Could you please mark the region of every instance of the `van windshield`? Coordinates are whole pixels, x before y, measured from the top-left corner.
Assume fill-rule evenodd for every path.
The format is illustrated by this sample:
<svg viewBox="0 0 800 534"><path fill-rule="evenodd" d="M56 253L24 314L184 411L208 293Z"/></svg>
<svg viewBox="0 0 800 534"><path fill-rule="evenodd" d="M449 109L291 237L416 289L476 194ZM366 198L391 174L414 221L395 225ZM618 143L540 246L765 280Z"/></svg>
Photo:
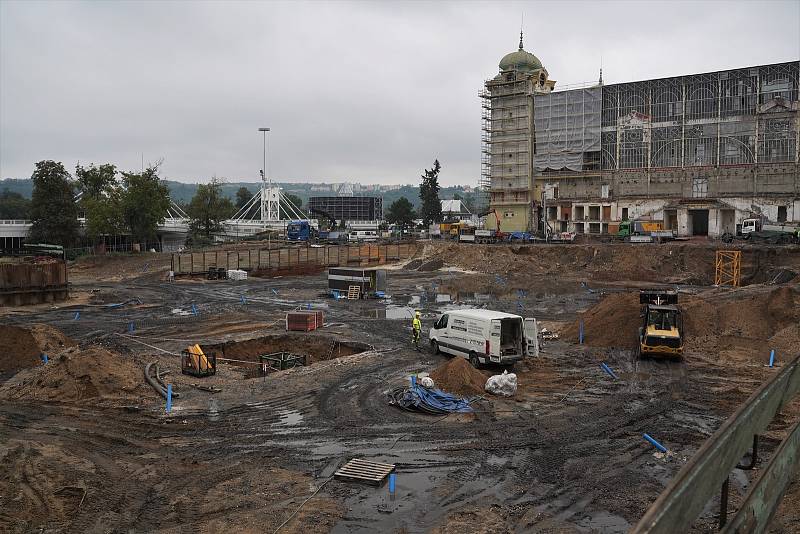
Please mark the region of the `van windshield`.
<svg viewBox="0 0 800 534"><path fill-rule="evenodd" d="M434 328L437 329L441 329L447 327L448 321L448 315L446 314L441 316L439 320L434 324Z"/></svg>

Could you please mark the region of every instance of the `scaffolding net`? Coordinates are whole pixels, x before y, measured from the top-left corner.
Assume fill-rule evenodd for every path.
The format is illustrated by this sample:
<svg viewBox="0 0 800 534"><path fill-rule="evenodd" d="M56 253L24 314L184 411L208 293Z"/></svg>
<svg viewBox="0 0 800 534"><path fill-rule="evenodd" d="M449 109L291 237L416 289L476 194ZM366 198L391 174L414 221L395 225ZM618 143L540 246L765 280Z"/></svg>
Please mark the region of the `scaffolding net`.
<svg viewBox="0 0 800 534"><path fill-rule="evenodd" d="M534 169L538 173L548 170L564 170L581 171L599 168L599 154L601 147L601 126L602 94L601 87L594 87L536 95L534 99L534 124L535 136Z"/></svg>

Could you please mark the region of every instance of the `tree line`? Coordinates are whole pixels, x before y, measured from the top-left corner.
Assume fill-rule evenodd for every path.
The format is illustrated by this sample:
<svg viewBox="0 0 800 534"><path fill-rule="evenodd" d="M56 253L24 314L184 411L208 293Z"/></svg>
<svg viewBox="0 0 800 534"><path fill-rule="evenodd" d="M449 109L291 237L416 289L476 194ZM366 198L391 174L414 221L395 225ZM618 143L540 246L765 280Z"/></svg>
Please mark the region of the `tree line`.
<svg viewBox="0 0 800 534"><path fill-rule="evenodd" d="M169 188L159 176L159 164L151 165L141 172L123 172L111 163L99 165L76 165L74 175L69 173L61 162L44 160L36 163L31 179L33 184L32 197L29 201L18 193L5 190L0 194L0 219L28 219L33 224L27 241L54 244L70 247L83 243L94 245L111 236L130 236L133 242L156 242L157 229L167 217L171 204ZM212 240L212 234L221 230L222 221L230 218L247 205L254 195L248 188L242 187L237 191L235 203L220 193L223 181L214 177L209 184L200 184L190 202L182 205L190 220L190 240L198 244ZM255 201L243 214L245 218L258 217L259 203ZM294 195L287 195L287 201L302 209L302 200ZM81 238L79 217L84 219L85 233Z"/></svg>
<svg viewBox="0 0 800 534"><path fill-rule="evenodd" d="M29 241L73 247L81 243L96 244L111 236L130 236L134 242L153 242L157 240L157 228L164 222L171 205L169 188L159 176L159 164L151 165L140 172L123 172L111 163L99 165L76 165L73 177L60 161L44 160L37 163L31 177L33 188L31 201L7 190L0 193L0 219L31 219L32 225ZM236 214L244 219L259 218L260 202L251 202L254 195L248 188L240 186L233 201L222 193L223 181L214 176L208 184L200 184L190 202L181 206L190 218L190 243L203 244L213 241L213 235L222 229L222 223ZM425 169L421 177L420 194L421 206L418 214L407 197L402 197L391 204L386 213L387 222L405 228L411 227L418 216L425 226L442 221L438 179L442 167L436 159L431 169ZM298 211L302 210L302 199L288 193L285 200L294 205ZM79 216L85 220L85 237L81 239ZM291 218L284 208L283 218Z"/></svg>

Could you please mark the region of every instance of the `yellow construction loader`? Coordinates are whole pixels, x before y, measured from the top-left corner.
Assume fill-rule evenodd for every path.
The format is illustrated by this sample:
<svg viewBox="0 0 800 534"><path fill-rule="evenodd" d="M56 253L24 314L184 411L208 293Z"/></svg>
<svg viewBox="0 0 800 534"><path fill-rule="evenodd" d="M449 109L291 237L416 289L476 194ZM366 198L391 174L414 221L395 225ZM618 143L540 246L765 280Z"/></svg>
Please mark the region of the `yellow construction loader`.
<svg viewBox="0 0 800 534"><path fill-rule="evenodd" d="M640 297L642 325L639 329L638 344L638 357L653 356L669 357L679 359L683 358L684 342L684 329L681 311L677 306L677 291L653 290L641 290Z"/></svg>

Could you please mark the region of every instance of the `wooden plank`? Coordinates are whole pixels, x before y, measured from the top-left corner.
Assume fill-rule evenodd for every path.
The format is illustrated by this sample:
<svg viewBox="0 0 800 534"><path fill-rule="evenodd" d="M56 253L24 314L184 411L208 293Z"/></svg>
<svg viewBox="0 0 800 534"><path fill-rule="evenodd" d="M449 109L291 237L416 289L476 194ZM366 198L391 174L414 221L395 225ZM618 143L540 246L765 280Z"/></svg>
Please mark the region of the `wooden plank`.
<svg viewBox="0 0 800 534"><path fill-rule="evenodd" d="M349 464L356 465L362 465L379 466L385 468L394 466L392 464L388 464L360 459L354 459L347 463Z"/></svg>

